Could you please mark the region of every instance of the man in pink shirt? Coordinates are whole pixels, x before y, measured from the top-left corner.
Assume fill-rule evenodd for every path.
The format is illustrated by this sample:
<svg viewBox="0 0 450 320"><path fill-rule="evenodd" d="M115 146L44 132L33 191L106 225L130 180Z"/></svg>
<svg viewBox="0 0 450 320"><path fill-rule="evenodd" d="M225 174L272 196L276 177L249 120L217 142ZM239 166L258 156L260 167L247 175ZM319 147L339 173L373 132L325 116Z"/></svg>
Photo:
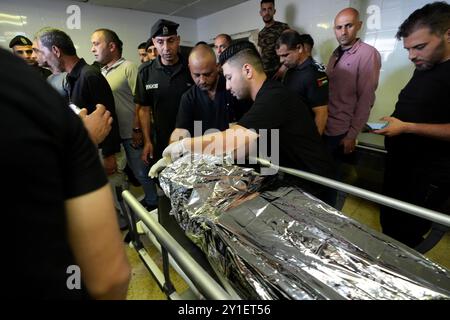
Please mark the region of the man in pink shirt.
<svg viewBox="0 0 450 320"><path fill-rule="evenodd" d="M338 163L346 156L354 152L357 136L363 128L369 117L370 112L375 100L375 92L377 87L381 65L381 58L379 52L373 47L361 41L357 35L362 26L359 16L359 12L353 8L346 8L339 12L335 19L334 31L339 45L330 58L327 68L327 74L329 78L329 93L328 118L325 133L325 139L330 150ZM337 208L341 209L343 205L343 200L341 204L337 204Z"/></svg>

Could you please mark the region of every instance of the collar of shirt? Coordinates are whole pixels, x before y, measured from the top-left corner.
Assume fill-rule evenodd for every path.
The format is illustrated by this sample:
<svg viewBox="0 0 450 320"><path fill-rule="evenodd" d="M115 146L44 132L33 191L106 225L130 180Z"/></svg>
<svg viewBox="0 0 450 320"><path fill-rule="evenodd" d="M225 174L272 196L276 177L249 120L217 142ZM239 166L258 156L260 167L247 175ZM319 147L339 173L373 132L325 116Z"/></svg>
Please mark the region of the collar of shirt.
<svg viewBox="0 0 450 320"><path fill-rule="evenodd" d="M308 57L307 60L305 60L302 64L298 65L297 66L295 69L300 71L303 70L308 67L314 63L314 59L313 61L312 57Z"/></svg>
<svg viewBox="0 0 450 320"><path fill-rule="evenodd" d="M344 50L344 55L346 51L347 52L350 54L352 54L356 53L360 46L361 46L362 40L358 38L357 40L352 47L346 50ZM333 54L334 56L339 57L339 51L340 47L338 47L334 50Z"/></svg>
<svg viewBox="0 0 450 320"><path fill-rule="evenodd" d="M174 76L181 71L184 65L187 65L187 62L186 64L182 55L178 54L179 59L177 63L174 65L172 66L174 67L173 72L171 75L172 77ZM165 70L165 66L161 63L160 56L158 56L154 61L156 69Z"/></svg>
<svg viewBox="0 0 450 320"><path fill-rule="evenodd" d="M101 72L103 76L105 76L112 70L116 68L121 65L121 64L125 62L125 58L123 57L121 57L121 58L114 63L114 64L109 67L106 64L105 66L101 68Z"/></svg>
<svg viewBox="0 0 450 320"><path fill-rule="evenodd" d="M81 73L82 68L87 64L83 58L81 58L75 65L71 71L71 72L67 74L67 78L70 82L72 84L78 79Z"/></svg>

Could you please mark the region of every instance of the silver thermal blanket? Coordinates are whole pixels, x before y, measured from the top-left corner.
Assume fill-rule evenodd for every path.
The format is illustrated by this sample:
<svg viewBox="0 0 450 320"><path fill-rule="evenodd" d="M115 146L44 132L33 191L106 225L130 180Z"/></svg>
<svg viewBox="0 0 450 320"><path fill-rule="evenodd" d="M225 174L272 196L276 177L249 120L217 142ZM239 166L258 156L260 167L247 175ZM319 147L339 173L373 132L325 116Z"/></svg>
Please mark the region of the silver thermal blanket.
<svg viewBox="0 0 450 320"><path fill-rule="evenodd" d="M233 165L230 159L193 154L182 158L165 169L160 176L161 187L171 200L172 208L170 214L174 215L188 237L204 251L212 265L224 275L243 299L450 299L450 272L400 243L351 219L319 200L304 192L297 186L285 186L274 177L264 178L254 170Z"/></svg>

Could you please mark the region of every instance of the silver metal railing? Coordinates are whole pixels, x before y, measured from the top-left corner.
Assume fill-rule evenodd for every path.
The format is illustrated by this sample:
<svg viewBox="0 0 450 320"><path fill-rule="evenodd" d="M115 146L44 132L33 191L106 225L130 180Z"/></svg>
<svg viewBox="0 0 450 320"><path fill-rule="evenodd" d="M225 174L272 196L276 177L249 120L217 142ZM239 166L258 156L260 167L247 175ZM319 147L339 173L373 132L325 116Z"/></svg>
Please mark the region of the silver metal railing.
<svg viewBox="0 0 450 320"><path fill-rule="evenodd" d="M222 300L229 300L233 298L200 266L179 244L165 229L158 221L152 217L132 194L128 191L124 191L122 194L123 198L137 216L149 229L161 244L168 252L191 280L207 299Z"/></svg>
<svg viewBox="0 0 450 320"><path fill-rule="evenodd" d="M370 191L356 187L331 179L307 172L275 165L266 159L258 158L251 158L251 160L256 161L263 166L267 167L310 181L345 192L377 203L383 205L405 212L446 226L450 226L450 216L436 211L425 208L402 201L389 197Z"/></svg>

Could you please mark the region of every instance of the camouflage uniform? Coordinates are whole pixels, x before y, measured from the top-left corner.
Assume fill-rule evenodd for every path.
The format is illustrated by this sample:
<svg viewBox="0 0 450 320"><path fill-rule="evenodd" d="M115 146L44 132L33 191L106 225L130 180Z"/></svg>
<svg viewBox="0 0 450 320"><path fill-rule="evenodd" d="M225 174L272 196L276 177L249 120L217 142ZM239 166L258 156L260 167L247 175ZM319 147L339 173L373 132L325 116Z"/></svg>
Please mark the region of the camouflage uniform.
<svg viewBox="0 0 450 320"><path fill-rule="evenodd" d="M287 24L276 21L273 25L269 27L265 27L259 32L258 37L258 45L261 49L261 56L264 68L264 70L270 78L278 69L280 64L279 58L276 53L275 48L276 41L283 31L290 28Z"/></svg>

